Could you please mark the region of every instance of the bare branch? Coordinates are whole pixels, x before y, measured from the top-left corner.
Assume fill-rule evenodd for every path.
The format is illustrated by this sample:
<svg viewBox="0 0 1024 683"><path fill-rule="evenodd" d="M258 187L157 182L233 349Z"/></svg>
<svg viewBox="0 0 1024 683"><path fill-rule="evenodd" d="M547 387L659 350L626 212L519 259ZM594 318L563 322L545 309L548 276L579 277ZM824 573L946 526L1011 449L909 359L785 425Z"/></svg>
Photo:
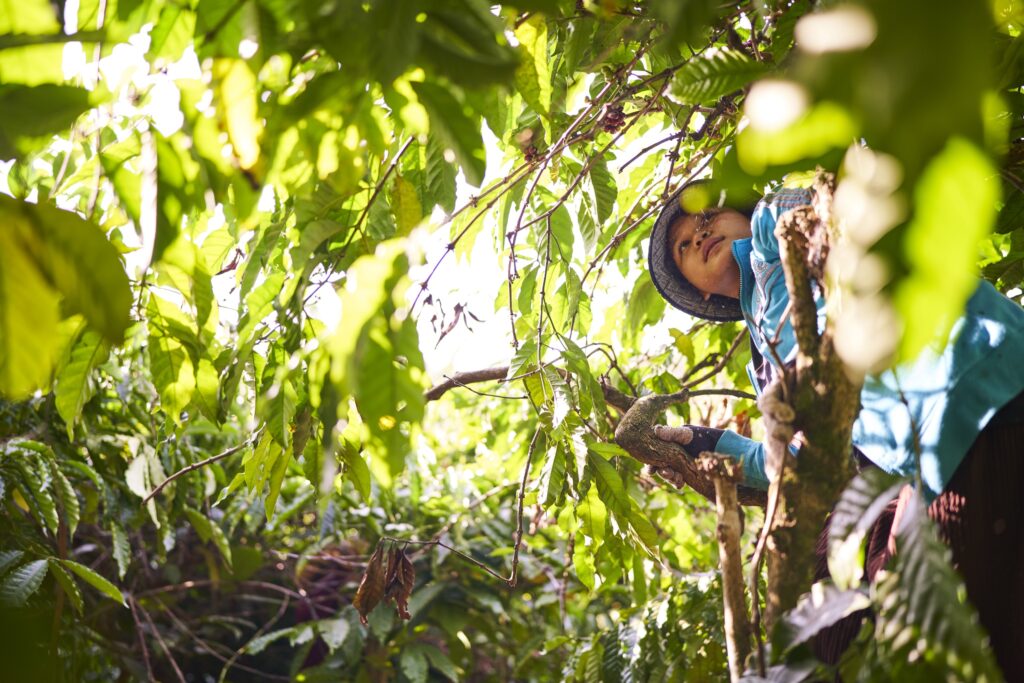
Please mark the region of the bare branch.
<svg viewBox="0 0 1024 683"><path fill-rule="evenodd" d="M228 457L242 450L253 443L262 431L262 427L254 433L251 438L240 444L208 458L190 465L174 473L155 487L142 501L142 505L146 504L168 485L180 477L191 472Z"/></svg>

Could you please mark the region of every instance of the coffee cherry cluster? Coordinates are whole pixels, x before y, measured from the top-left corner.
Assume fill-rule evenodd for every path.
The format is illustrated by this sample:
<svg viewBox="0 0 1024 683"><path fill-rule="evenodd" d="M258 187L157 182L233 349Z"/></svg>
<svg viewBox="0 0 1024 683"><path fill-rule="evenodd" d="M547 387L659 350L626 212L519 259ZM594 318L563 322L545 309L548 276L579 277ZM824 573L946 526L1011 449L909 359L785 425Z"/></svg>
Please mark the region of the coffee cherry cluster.
<svg viewBox="0 0 1024 683"><path fill-rule="evenodd" d="M524 159L529 164L534 164L541 160L542 154L535 145L531 144L523 149Z"/></svg>
<svg viewBox="0 0 1024 683"><path fill-rule="evenodd" d="M604 116L601 122L602 129L607 132L611 133L615 133L623 126L625 119L622 105L612 105L607 108Z"/></svg>

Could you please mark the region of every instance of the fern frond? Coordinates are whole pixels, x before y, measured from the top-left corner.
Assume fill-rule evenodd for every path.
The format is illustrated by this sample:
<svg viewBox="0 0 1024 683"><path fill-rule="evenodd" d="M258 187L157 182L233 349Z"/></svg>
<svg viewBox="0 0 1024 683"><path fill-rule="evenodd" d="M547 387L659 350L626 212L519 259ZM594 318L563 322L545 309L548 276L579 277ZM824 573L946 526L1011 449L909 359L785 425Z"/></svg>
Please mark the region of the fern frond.
<svg viewBox="0 0 1024 683"><path fill-rule="evenodd" d="M898 549L895 571L882 573L872 589L872 598L877 614L876 640L879 654L890 668L893 680L906 681L961 680L984 681L1002 681L1001 676L974 608L961 597L965 594L961 579L949 564L949 551L939 540L933 523L926 514L924 503L915 495L908 506L906 520L897 536Z"/></svg>

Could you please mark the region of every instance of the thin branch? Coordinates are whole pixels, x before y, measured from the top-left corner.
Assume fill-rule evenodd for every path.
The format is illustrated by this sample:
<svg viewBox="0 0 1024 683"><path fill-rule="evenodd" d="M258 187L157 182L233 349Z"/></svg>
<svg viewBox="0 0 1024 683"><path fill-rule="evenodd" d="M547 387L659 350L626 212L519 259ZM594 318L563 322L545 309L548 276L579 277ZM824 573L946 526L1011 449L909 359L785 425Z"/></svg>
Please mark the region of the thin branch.
<svg viewBox="0 0 1024 683"><path fill-rule="evenodd" d="M426 401L433 401L438 399L451 389L458 387L468 388L469 384L491 381L505 381L509 369L508 365L486 369L456 373L451 376L445 375L446 381L436 385L423 394Z"/></svg>
<svg viewBox="0 0 1024 683"><path fill-rule="evenodd" d="M229 658L217 651L211 643L198 635L166 604L160 604L161 608L165 611L178 628L182 631L195 642L197 646L222 663L227 663ZM273 674L240 664L235 663L234 667L241 670L260 676L267 679L275 680L292 681L290 677ZM230 648L226 650L230 652Z"/></svg>
<svg viewBox="0 0 1024 683"><path fill-rule="evenodd" d="M266 633L270 628L281 619L290 604L290 597L286 595L282 601L277 613L272 618L257 629L252 638L235 651L235 653L224 664L218 678L218 683L223 683L229 670L243 654L252 641Z"/></svg>
<svg viewBox="0 0 1024 683"><path fill-rule="evenodd" d="M709 372L697 379L689 381L684 384L684 388L688 389L698 385L706 381L715 375L723 369L728 361L738 348L741 342L745 337L744 333L737 334L729 348L721 357L713 368Z"/></svg>
<svg viewBox="0 0 1024 683"><path fill-rule="evenodd" d="M171 654L169 649L159 631L146 610L140 605L135 605L142 614L152 631L165 656L170 663L178 679L181 683L185 683L185 678L175 659Z"/></svg>
<svg viewBox="0 0 1024 683"><path fill-rule="evenodd" d="M154 675L148 651L143 632L143 628L137 612L136 601L134 597L129 596L128 599L130 609L135 626L148 678L151 683L156 683L156 679Z"/></svg>
<svg viewBox="0 0 1024 683"><path fill-rule="evenodd" d="M507 581L509 588L515 588L518 580L519 556L522 543L523 529L523 513L526 490L534 452L541 430L537 428L528 448L521 484L518 495L517 526L514 538L514 546L511 575Z"/></svg>
<svg viewBox="0 0 1024 683"><path fill-rule="evenodd" d="M155 487L142 501L142 505L146 504L168 485L175 480L184 475L218 461L226 458L238 452L251 445L262 431L261 427L251 437L241 444L230 448L219 454L210 457L204 460L189 465L174 473Z"/></svg>
<svg viewBox="0 0 1024 683"><path fill-rule="evenodd" d="M642 156L667 142L675 140L680 141L686 137L686 131L682 130L674 133L655 142L643 148L619 167L618 172L621 173L630 165Z"/></svg>

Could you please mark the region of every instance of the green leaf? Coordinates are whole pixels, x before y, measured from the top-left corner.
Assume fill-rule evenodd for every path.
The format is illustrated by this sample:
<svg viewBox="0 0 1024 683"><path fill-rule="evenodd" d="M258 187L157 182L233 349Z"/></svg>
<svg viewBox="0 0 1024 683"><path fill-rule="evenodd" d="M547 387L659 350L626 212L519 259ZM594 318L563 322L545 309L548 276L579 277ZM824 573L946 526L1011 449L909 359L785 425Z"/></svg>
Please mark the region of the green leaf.
<svg viewBox="0 0 1024 683"><path fill-rule="evenodd" d="M767 72L766 66L735 50L713 48L701 55L693 57L677 72L672 84L671 93L683 103L694 104L712 103L724 96L743 88Z"/></svg>
<svg viewBox="0 0 1024 683"><path fill-rule="evenodd" d="M245 646L245 652L251 655L260 653L270 644L275 641L286 637L290 638L295 637L298 632L299 627L289 627L270 632L249 641Z"/></svg>
<svg viewBox="0 0 1024 683"><path fill-rule="evenodd" d="M864 542L870 529L886 507L896 496L907 480L892 476L877 468L869 468L857 475L842 493L830 518L828 546L828 567L833 581L841 589L853 588L863 576L864 556Z"/></svg>
<svg viewBox="0 0 1024 683"><path fill-rule="evenodd" d="M631 500L625 490L620 477L612 463L593 452L588 455L587 463L594 479L600 499L617 515L626 516L631 506Z"/></svg>
<svg viewBox="0 0 1024 683"><path fill-rule="evenodd" d="M627 340L634 339L646 325L655 323L661 319L665 308L665 301L657 291L649 275L645 272L639 279L630 296L626 309L626 323L623 332L624 336Z"/></svg>
<svg viewBox="0 0 1024 683"><path fill-rule="evenodd" d="M18 562L19 562L24 553L20 550L2 550L0 553L0 577L2 577L10 567L14 566Z"/></svg>
<svg viewBox="0 0 1024 683"><path fill-rule="evenodd" d="M576 575L580 581L588 590L593 591L596 585L595 579L596 575L595 560L594 556L595 548L591 546L587 546L583 533L577 533L573 551L573 564Z"/></svg>
<svg viewBox="0 0 1024 683"><path fill-rule="evenodd" d="M80 519L80 504L74 488L63 472L59 467L56 457L52 457L45 460L48 464L53 487L56 492L60 505L64 523L68 530L69 538L73 538Z"/></svg>
<svg viewBox="0 0 1024 683"><path fill-rule="evenodd" d="M516 88L526 102L532 106L535 111L545 117L550 117L552 91L551 82L551 75L548 63L548 47L546 19L541 14L534 14L514 30L521 49L526 53L515 72L515 80Z"/></svg>
<svg viewBox="0 0 1024 683"><path fill-rule="evenodd" d="M194 35L196 20L195 14L185 7L176 3L168 3L161 8L159 17L150 34L151 40L148 54L151 60L164 59L170 62L176 61L181 58L183 52L191 43Z"/></svg>
<svg viewBox="0 0 1024 683"><path fill-rule="evenodd" d="M114 522L110 527L110 531L112 539L112 550L118 569L118 575L120 579L124 578L131 563L132 556L130 543L127 534L122 526Z"/></svg>
<svg viewBox="0 0 1024 683"><path fill-rule="evenodd" d="M802 596L796 607L786 613L773 633L772 642L773 657L779 658L790 649L807 642L822 629L832 625L841 619L857 611L867 608L871 604L868 596L860 589L841 590L827 583L818 583L812 586L811 592Z"/></svg>
<svg viewBox="0 0 1024 683"><path fill-rule="evenodd" d="M220 423L219 401L220 377L212 361L206 358L200 358L195 375L195 390L192 398L202 414L213 423Z"/></svg>
<svg viewBox="0 0 1024 683"><path fill-rule="evenodd" d="M371 486L370 472L365 460L358 450L346 439L342 439L340 453L342 459L345 465L345 474L353 484L356 490L364 501L370 502Z"/></svg>
<svg viewBox="0 0 1024 683"><path fill-rule="evenodd" d="M462 106L449 91L436 84L427 82L413 82L412 86L418 98L428 112L430 119L431 133L436 134L445 145L452 150L469 184L479 188L483 181L486 168L486 157L481 136L479 120L472 118L465 113Z"/></svg>
<svg viewBox="0 0 1024 683"><path fill-rule="evenodd" d="M619 188L614 178L608 169L606 159L600 158L595 161L589 172L595 200L595 216L599 227L612 215Z"/></svg>
<svg viewBox="0 0 1024 683"><path fill-rule="evenodd" d="M127 604L120 590L105 578L88 567L71 560L64 559L60 561L63 566L78 575L81 579L100 592L111 599L127 607Z"/></svg>
<svg viewBox="0 0 1024 683"><path fill-rule="evenodd" d="M0 604L17 607L25 604L29 597L37 591L47 572L48 564L47 560L37 560L24 565L9 573L7 577L0 583Z"/></svg>
<svg viewBox="0 0 1024 683"><path fill-rule="evenodd" d="M932 160L920 178L914 191L914 217L907 228L903 252L911 269L909 276L899 282L893 300L904 324L900 350L902 358L912 358L935 338L944 339L954 323L962 313L966 302L976 287L975 265L980 241L993 229L996 215L995 207L999 194L998 172L986 154L964 138L953 138ZM944 245L940 251L933 247L938 244Z"/></svg>
<svg viewBox="0 0 1024 683"><path fill-rule="evenodd" d="M0 219L18 232L23 244L57 292L62 295L66 309L73 313L80 313L112 344L120 344L130 321L131 293L127 277L117 251L98 227L69 212L48 205L23 203L0 194Z"/></svg>
<svg viewBox="0 0 1024 683"><path fill-rule="evenodd" d="M159 392L163 409L175 423L181 424L181 413L190 402L196 387L196 378L192 362L183 345L176 339L170 337L163 333L150 334L149 351L150 365L154 384Z"/></svg>
<svg viewBox="0 0 1024 683"><path fill-rule="evenodd" d="M232 562L232 555L230 545L222 529L215 521L210 519L194 508L186 507L185 513L193 527L203 542L213 541L226 565L230 570Z"/></svg>
<svg viewBox="0 0 1024 683"><path fill-rule="evenodd" d="M56 379L55 396L55 405L65 423L69 437L73 438L74 427L81 415L82 409L94 392L94 388L89 381L92 371L107 359L109 346L98 333L88 329L83 331L72 347L69 360L60 371Z"/></svg>
<svg viewBox="0 0 1024 683"><path fill-rule="evenodd" d="M264 419L269 433L280 445L284 449L291 449L291 427L296 414L298 397L293 384L289 376L285 375L273 381L261 397L257 410L258 415Z"/></svg>
<svg viewBox="0 0 1024 683"><path fill-rule="evenodd" d="M426 683L429 668L426 656L416 645L411 645L403 648L400 657L400 665L402 672L411 683Z"/></svg>
<svg viewBox="0 0 1024 683"><path fill-rule="evenodd" d="M430 137L425 147L426 162L425 167L425 174L426 182L425 195L431 205L424 207L428 212L434 204L440 205L445 211L450 212L454 209L456 197L456 171L455 166L444 159L444 148L437 137Z"/></svg>
<svg viewBox="0 0 1024 683"><path fill-rule="evenodd" d="M290 449L283 449L282 451L274 461L269 480L269 486L264 506L267 520L270 521L273 516L276 509L276 505L285 474L292 459L292 454Z"/></svg>
<svg viewBox="0 0 1024 683"><path fill-rule="evenodd" d="M34 391L47 385L57 358L58 325L60 318L59 297L36 267L33 258L16 239L6 220L5 230L0 230L0 251L3 255L0 265L0 392L13 401L28 397ZM6 198L0 196L0 202L7 202ZM1 213L5 204L0 204Z"/></svg>
<svg viewBox="0 0 1024 683"><path fill-rule="evenodd" d="M876 615L875 641L883 659L889 663L892 680L983 680L996 681L1002 679L972 605L960 599L964 592L962 580L950 564L948 548L939 540L934 523L927 516L926 508L919 495L915 494L908 502L904 518L897 533L897 550L894 570L885 574L870 588Z"/></svg>
<svg viewBox="0 0 1024 683"><path fill-rule="evenodd" d="M77 613L81 615L83 611L83 598L80 590L77 584L73 578L64 568L56 558L48 558L49 571L71 603Z"/></svg>
<svg viewBox="0 0 1024 683"><path fill-rule="evenodd" d="M583 534L592 539L590 554L595 553L604 540L607 521L607 508L595 487L591 487L586 496L577 504L576 513L580 521Z"/></svg>
<svg viewBox="0 0 1024 683"><path fill-rule="evenodd" d="M29 149L33 138L42 138L42 143L51 135L69 128L83 112L90 108L89 93L82 88L51 84L33 86L13 85L0 85L0 158L12 158Z"/></svg>
<svg viewBox="0 0 1024 683"><path fill-rule="evenodd" d="M346 231L346 226L330 219L319 219L306 224L301 230L298 242L292 246L290 254L292 262L292 272L301 273L310 265L310 261L316 249L327 240Z"/></svg>
<svg viewBox="0 0 1024 683"><path fill-rule="evenodd" d="M317 630L321 637L327 645L331 654L343 645L350 631L350 625L349 620L343 617L333 619L324 619L317 622Z"/></svg>
<svg viewBox="0 0 1024 683"><path fill-rule="evenodd" d="M422 644L422 651L424 652L432 667L440 672L453 683L457 683L460 679L459 673L455 665L447 655L435 646L428 644Z"/></svg>
<svg viewBox="0 0 1024 683"><path fill-rule="evenodd" d="M552 447L548 452L541 474L539 484L539 499L542 505L548 507L561 499L566 481L566 462L563 450L558 447Z"/></svg>
<svg viewBox="0 0 1024 683"><path fill-rule="evenodd" d="M49 473L42 459L15 458L12 464L19 477L21 484L21 490L39 524L56 535L59 527L59 519L55 501L52 496Z"/></svg>

